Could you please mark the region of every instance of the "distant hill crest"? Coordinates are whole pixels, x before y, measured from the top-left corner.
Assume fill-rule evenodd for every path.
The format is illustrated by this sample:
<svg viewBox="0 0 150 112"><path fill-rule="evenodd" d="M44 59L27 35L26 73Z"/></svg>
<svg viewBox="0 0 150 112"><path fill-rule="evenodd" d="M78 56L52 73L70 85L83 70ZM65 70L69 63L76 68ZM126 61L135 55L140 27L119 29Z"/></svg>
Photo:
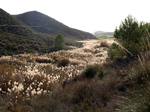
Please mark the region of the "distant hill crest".
<svg viewBox="0 0 150 112"><path fill-rule="evenodd" d="M87 32L85 32L75 29L71 28L56 20L40 12L36 11L29 11L31 12L22 13L24 14L15 15L15 16L27 25L34 29L35 30L42 33L48 33L46 34L54 35L54 36L60 33L61 34L62 34L66 37L74 39L94 39L95 37L95 36Z"/></svg>
<svg viewBox="0 0 150 112"><path fill-rule="evenodd" d="M60 33L64 35L66 45L76 46L80 46L81 44L77 42L73 41L75 40L79 40L95 38L95 36L89 33L70 28L52 18L45 15L37 11L33 11L25 13L22 14L17 16L13 15L11 15L2 9L0 7L0 56L11 55L23 53L34 53L32 52L46 53L54 51L53 46L54 37L58 34Z"/></svg>
<svg viewBox="0 0 150 112"><path fill-rule="evenodd" d="M114 32L107 32L101 31L97 31L93 33L95 34L93 35L98 36L109 37L113 37Z"/></svg>

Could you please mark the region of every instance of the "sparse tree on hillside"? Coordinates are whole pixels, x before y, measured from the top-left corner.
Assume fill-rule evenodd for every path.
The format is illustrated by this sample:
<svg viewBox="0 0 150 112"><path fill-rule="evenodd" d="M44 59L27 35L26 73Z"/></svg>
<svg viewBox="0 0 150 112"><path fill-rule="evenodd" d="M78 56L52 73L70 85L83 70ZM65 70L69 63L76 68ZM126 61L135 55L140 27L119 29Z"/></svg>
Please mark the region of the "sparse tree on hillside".
<svg viewBox="0 0 150 112"><path fill-rule="evenodd" d="M64 43L64 37L60 34L59 34L55 37L54 46L55 51L56 50L60 50L64 49L65 44Z"/></svg>

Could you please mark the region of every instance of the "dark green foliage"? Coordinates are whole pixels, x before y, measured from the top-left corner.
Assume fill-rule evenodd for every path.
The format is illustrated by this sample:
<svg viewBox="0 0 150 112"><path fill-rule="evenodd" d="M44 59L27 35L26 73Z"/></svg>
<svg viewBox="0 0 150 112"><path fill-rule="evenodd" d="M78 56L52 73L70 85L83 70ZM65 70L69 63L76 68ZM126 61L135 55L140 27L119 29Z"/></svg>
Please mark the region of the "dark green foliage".
<svg viewBox="0 0 150 112"><path fill-rule="evenodd" d="M101 79L104 77L104 71L102 67L99 68L98 78Z"/></svg>
<svg viewBox="0 0 150 112"><path fill-rule="evenodd" d="M64 49L65 46L64 41L64 37L60 34L59 34L55 37L54 44L54 49L56 50L60 50Z"/></svg>
<svg viewBox="0 0 150 112"><path fill-rule="evenodd" d="M122 22L118 30L117 28L114 33L114 37L119 40L119 41L123 47L124 47L134 55L136 55L140 52L144 50L143 37L144 36L146 31L143 23L138 23L135 18L134 18L130 15L123 21L125 22ZM128 54L129 56L131 55L129 54Z"/></svg>
<svg viewBox="0 0 150 112"><path fill-rule="evenodd" d="M25 13L18 15L15 16L29 26L34 26L36 27L31 27L35 30L42 33L46 33L54 36L60 33L61 35L62 33L65 37L73 39L92 39L96 38L95 36L89 33L78 30L71 28L70 28L67 26L52 18L39 12L35 11L33 11Z"/></svg>
<svg viewBox="0 0 150 112"><path fill-rule="evenodd" d="M50 48L49 44L51 43L51 47L52 45L52 40L50 39L51 38L47 39L49 43L45 42L45 40L43 40L47 38L42 38L30 37L23 36L17 35L10 33L6 33L2 32L4 33L0 33L0 56L6 55L10 55L24 53L42 52L44 53L45 52L50 52Z"/></svg>
<svg viewBox="0 0 150 112"><path fill-rule="evenodd" d="M88 66L84 72L83 75L85 78L94 78L96 76L97 72L97 71L94 66Z"/></svg>
<svg viewBox="0 0 150 112"><path fill-rule="evenodd" d="M121 48L119 47L120 46L115 43L114 42L110 48L109 47L108 54L108 59L113 60L122 59L123 57L124 55L125 57L125 54Z"/></svg>
<svg viewBox="0 0 150 112"><path fill-rule="evenodd" d="M85 78L95 78L93 77L98 76L101 80L104 76L104 73L102 67L98 65L91 65L87 66L87 67L83 73L82 72L82 77Z"/></svg>

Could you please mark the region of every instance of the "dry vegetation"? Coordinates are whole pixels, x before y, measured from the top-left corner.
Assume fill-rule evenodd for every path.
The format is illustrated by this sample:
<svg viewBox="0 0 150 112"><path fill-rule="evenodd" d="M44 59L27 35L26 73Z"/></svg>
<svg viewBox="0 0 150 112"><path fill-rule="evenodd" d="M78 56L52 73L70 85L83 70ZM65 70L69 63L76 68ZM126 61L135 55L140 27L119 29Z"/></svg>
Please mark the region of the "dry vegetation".
<svg viewBox="0 0 150 112"><path fill-rule="evenodd" d="M143 53L136 59L129 62L124 61L120 62L112 62L110 61L106 62L107 54L108 47L111 45L110 41L106 42L103 42L96 40L85 42L84 48L75 48L72 50L53 52L53 53L41 55L37 54L23 54L11 56L3 57L0 58L0 90L1 94L0 99L0 111L17 112L132 112L148 112L150 107L149 100L150 99L149 94L150 89L149 88L150 65L149 59L150 55L149 51Z"/></svg>
<svg viewBox="0 0 150 112"><path fill-rule="evenodd" d="M58 87L64 83L65 81L75 79L75 77L81 74L85 69L87 65L100 64L104 63L106 59L107 55L108 46L110 46L112 42L113 41L108 41L108 45L104 46L102 46L100 41L98 40L87 40L89 41L84 41L84 47L82 48L75 48L71 50L64 51L64 50L48 54L40 55L36 53L32 54L24 54L9 56L5 56L0 58L0 83L1 100L2 100L0 109L4 111L4 110L13 111L15 112L22 111L23 108L27 108L27 110L31 110L27 107L22 106L26 103L30 100L38 95L44 94L47 93L51 93L57 87ZM77 80L82 79L81 77ZM20 107L20 103L23 105L21 106ZM103 43L107 44L106 42Z"/></svg>
<svg viewBox="0 0 150 112"><path fill-rule="evenodd" d="M123 26L127 24L120 25L125 30L115 30L114 37L119 40L113 44L114 40L91 40L83 41L83 48L74 48L70 46L73 49L59 51L48 54L39 55L38 53L30 54L24 54L9 56L0 57L0 112L149 112L150 110L150 33L149 35L150 28L150 24L140 24L140 26L134 21L133 27L129 26ZM129 30L133 30L132 35L128 36ZM131 17L131 24L133 19ZM132 44L125 44L130 43Z"/></svg>

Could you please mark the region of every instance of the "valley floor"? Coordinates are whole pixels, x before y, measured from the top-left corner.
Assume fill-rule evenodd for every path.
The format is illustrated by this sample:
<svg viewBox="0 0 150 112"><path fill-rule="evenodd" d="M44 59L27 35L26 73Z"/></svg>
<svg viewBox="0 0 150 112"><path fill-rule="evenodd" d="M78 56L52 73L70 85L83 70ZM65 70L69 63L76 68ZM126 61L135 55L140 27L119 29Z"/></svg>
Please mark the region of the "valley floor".
<svg viewBox="0 0 150 112"><path fill-rule="evenodd" d="M87 65L97 64L101 64L105 62L107 57L107 51L109 47L113 42L113 40L87 40L83 41L79 41L83 43L83 47L81 48L74 48L70 50L64 50L48 54L40 55L35 53L33 54L23 54L11 56L5 56L0 58L0 63L4 64L5 63L11 63L16 69L14 70L15 74L19 74L21 75L23 74L29 77L34 77L35 75L44 76L48 78L48 83L52 85L52 86L63 82L64 80L68 80L76 76L77 75L81 74L81 72L85 69ZM15 88L17 88L20 90L21 90L23 86L21 82L18 87ZM32 94L36 94L35 90ZM28 90L30 86L29 86L26 91ZM64 66L63 64L67 63ZM40 91L39 94L43 91ZM104 45L101 44L103 43Z"/></svg>
<svg viewBox="0 0 150 112"><path fill-rule="evenodd" d="M133 112L149 112L150 103L149 102L150 97L149 92L149 76L150 72L149 68L149 58L150 54L145 55L148 57L147 62L140 60L130 60L130 62L118 62L106 61L108 49L114 41L112 40L88 40L84 41L80 41L84 44L82 48L74 48L70 50L64 50L47 54L40 55L36 53L32 54L24 54L9 56L5 56L0 58L0 111L5 112L60 112Z"/></svg>

